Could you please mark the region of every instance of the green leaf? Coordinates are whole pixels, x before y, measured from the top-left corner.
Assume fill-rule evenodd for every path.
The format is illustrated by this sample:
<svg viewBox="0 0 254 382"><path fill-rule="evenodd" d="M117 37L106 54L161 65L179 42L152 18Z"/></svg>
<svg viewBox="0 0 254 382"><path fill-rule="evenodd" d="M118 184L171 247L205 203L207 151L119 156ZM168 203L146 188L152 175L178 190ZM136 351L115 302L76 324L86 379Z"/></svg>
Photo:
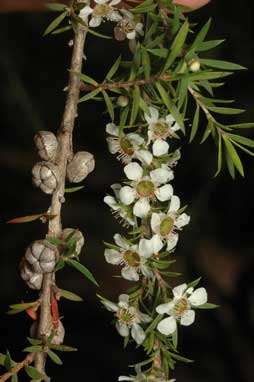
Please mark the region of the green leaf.
<svg viewBox="0 0 254 382"><path fill-rule="evenodd" d="M242 164L239 156L237 152L232 144L227 138L224 134L222 135L225 145L226 149L234 164L234 165L242 177L244 177L244 172Z"/></svg>
<svg viewBox="0 0 254 382"><path fill-rule="evenodd" d="M197 52L206 51L210 50L218 46L224 42L226 40L224 39L219 39L217 40L205 41L200 44L196 49Z"/></svg>
<svg viewBox="0 0 254 382"><path fill-rule="evenodd" d="M98 85L98 83L92 78L85 74L78 72L70 70L70 72L74 74L84 82L97 87Z"/></svg>
<svg viewBox="0 0 254 382"><path fill-rule="evenodd" d="M166 58L168 55L168 49L164 48L158 49L160 48L155 48L153 49L147 49L147 51L155 56L163 58Z"/></svg>
<svg viewBox="0 0 254 382"><path fill-rule="evenodd" d="M195 288L199 283L201 279L201 277L198 278L187 284L187 288L185 289L191 288Z"/></svg>
<svg viewBox="0 0 254 382"><path fill-rule="evenodd" d="M140 91L139 87L136 85L134 86L133 95L133 100L130 119L130 123L131 127L135 122L138 114L139 109Z"/></svg>
<svg viewBox="0 0 254 382"><path fill-rule="evenodd" d="M200 144L203 144L207 139L211 133L213 128L214 128L214 125L212 120L208 120L208 123L206 129L200 142Z"/></svg>
<svg viewBox="0 0 254 382"><path fill-rule="evenodd" d="M102 90L102 92L106 105L108 112L112 121L114 121L114 109L113 104L110 98L105 90Z"/></svg>
<svg viewBox="0 0 254 382"><path fill-rule="evenodd" d="M130 9L130 11L134 14L144 13L148 13L154 10L157 6L157 4L155 4L154 5L153 0L147 0L145 1L144 1L138 6L134 8Z"/></svg>
<svg viewBox="0 0 254 382"><path fill-rule="evenodd" d="M234 164L228 152L226 151L225 155L227 167L228 167L228 170L232 178L235 179L235 169Z"/></svg>
<svg viewBox="0 0 254 382"><path fill-rule="evenodd" d="M222 107L215 107L207 106L208 109L213 112L220 114L230 115L234 115L239 114L245 112L245 110L243 109L232 108Z"/></svg>
<svg viewBox="0 0 254 382"><path fill-rule="evenodd" d="M193 120L191 132L190 136L189 143L191 143L195 137L198 129L199 120L200 108L198 104L197 106Z"/></svg>
<svg viewBox="0 0 254 382"><path fill-rule="evenodd" d="M48 235L46 235L46 240L50 243L54 245L65 245L65 241L57 238L56 237L52 237Z"/></svg>
<svg viewBox="0 0 254 382"><path fill-rule="evenodd" d="M9 307L13 310L20 310L18 311L22 310L22 311L27 309L28 308L33 307L38 305L38 302L36 301L28 303L22 303L9 305Z"/></svg>
<svg viewBox="0 0 254 382"><path fill-rule="evenodd" d="M74 268L80 272L95 285L98 286L99 286L97 282L91 272L83 265L77 261L72 259L68 259L66 262Z"/></svg>
<svg viewBox="0 0 254 382"><path fill-rule="evenodd" d="M187 363L191 363L194 362L194 361L185 357L181 356L177 354L171 353L172 358L173 358L179 361Z"/></svg>
<svg viewBox="0 0 254 382"><path fill-rule="evenodd" d="M67 25L67 26L55 29L52 33L52 35L55 35L64 33L72 29L72 26L71 25Z"/></svg>
<svg viewBox="0 0 254 382"><path fill-rule="evenodd" d="M253 149L254 145L254 140L238 135L229 133L227 133L227 136L231 138L233 140L240 143L241 144L246 145L244 146L252 147Z"/></svg>
<svg viewBox="0 0 254 382"><path fill-rule="evenodd" d="M210 71L206 70L208 71L202 71L195 73L189 74L188 77L193 81L209 80L216 79L226 77L232 74L232 72L214 71Z"/></svg>
<svg viewBox="0 0 254 382"><path fill-rule="evenodd" d="M41 352L43 351L43 347L38 345L33 345L35 346L30 346L23 349L23 352L36 353Z"/></svg>
<svg viewBox="0 0 254 382"><path fill-rule="evenodd" d="M88 33L89 33L97 37L107 39L112 39L112 37L110 36L105 35L95 31L92 29L89 28L87 29Z"/></svg>
<svg viewBox="0 0 254 382"><path fill-rule="evenodd" d="M254 128L254 122L250 122L252 123L244 123L236 124L228 125L227 127L234 129L238 129L238 128L242 129L249 128Z"/></svg>
<svg viewBox="0 0 254 382"><path fill-rule="evenodd" d="M58 351L65 352L73 352L78 350L79 349L70 346L62 345L50 344L50 348Z"/></svg>
<svg viewBox="0 0 254 382"><path fill-rule="evenodd" d="M4 366L8 372L9 371L12 369L12 361L9 351L7 350L4 362Z"/></svg>
<svg viewBox="0 0 254 382"><path fill-rule="evenodd" d="M150 78L151 74L151 66L150 57L146 50L144 49L143 48L141 52L142 66L144 71L145 77L146 80Z"/></svg>
<svg viewBox="0 0 254 382"><path fill-rule="evenodd" d="M3 366L4 366L4 364L6 356L2 353L0 353L0 365Z"/></svg>
<svg viewBox="0 0 254 382"><path fill-rule="evenodd" d="M183 119L177 108L174 103L170 99L168 94L161 84L158 82L155 83L155 84L157 88L163 102L166 106L171 114L178 124L183 132L185 132L184 124Z"/></svg>
<svg viewBox="0 0 254 382"><path fill-rule="evenodd" d="M148 106L145 102L141 96L139 99L139 106L145 114L151 115L150 114L149 108Z"/></svg>
<svg viewBox="0 0 254 382"><path fill-rule="evenodd" d="M192 46L191 44L191 49L196 49L197 51L199 47L203 42L210 28L211 23L211 19L209 19L204 25L196 36L194 40Z"/></svg>
<svg viewBox="0 0 254 382"><path fill-rule="evenodd" d="M64 191L66 193L73 193L78 191L84 188L84 186L77 186L79 187L65 188Z"/></svg>
<svg viewBox="0 0 254 382"><path fill-rule="evenodd" d="M47 355L48 353L48 355L54 363L58 365L62 365L63 364L61 360L57 354L51 350L48 350Z"/></svg>
<svg viewBox="0 0 254 382"><path fill-rule="evenodd" d="M28 376L33 379L40 379L40 381L43 377L43 375L34 367L27 365L25 365L24 368Z"/></svg>
<svg viewBox="0 0 254 382"><path fill-rule="evenodd" d="M215 304L209 303L205 303L205 304L194 307L197 309L215 309L220 307L220 306Z"/></svg>
<svg viewBox="0 0 254 382"><path fill-rule="evenodd" d="M78 102L80 103L84 102L93 98L103 90L100 88L98 88L90 92L84 96L80 98Z"/></svg>
<svg viewBox="0 0 254 382"><path fill-rule="evenodd" d="M78 302L83 301L82 297L81 297L74 293L63 289L58 288L58 292L60 293L60 296L71 301L75 301Z"/></svg>
<svg viewBox="0 0 254 382"><path fill-rule="evenodd" d="M18 378L17 373L15 374L13 374L11 378L11 382L18 382Z"/></svg>
<svg viewBox="0 0 254 382"><path fill-rule="evenodd" d="M218 139L218 153L217 166L217 170L214 176L215 177L220 173L222 165L222 139L221 134L219 134Z"/></svg>
<svg viewBox="0 0 254 382"><path fill-rule="evenodd" d="M64 19L67 15L67 12L65 11L62 13L56 18L51 22L45 31L43 35L44 36L45 36L51 33Z"/></svg>
<svg viewBox="0 0 254 382"><path fill-rule="evenodd" d="M175 348L176 349L177 349L178 343L178 329L176 326L176 329L172 335L172 338L173 344Z"/></svg>
<svg viewBox="0 0 254 382"><path fill-rule="evenodd" d="M14 218L6 222L6 224L17 224L26 223L38 220L39 219L44 218L47 220L49 220L55 217L56 216L51 214L45 213L40 213L42 214L37 214L29 215L21 217Z"/></svg>
<svg viewBox="0 0 254 382"><path fill-rule="evenodd" d="M105 79L110 80L111 80L111 79L115 74L119 68L119 67L121 63L121 54L114 63L108 72L105 78Z"/></svg>
<svg viewBox="0 0 254 382"><path fill-rule="evenodd" d="M28 342L32 345L39 345L43 342L42 341L41 339L38 339L27 337Z"/></svg>
<svg viewBox="0 0 254 382"><path fill-rule="evenodd" d="M219 60L209 59L200 59L200 63L207 66L214 68L217 68L225 70L241 70L246 69L246 68L242 66L231 62Z"/></svg>
<svg viewBox="0 0 254 382"><path fill-rule="evenodd" d="M45 6L47 8L50 10L55 11L62 11L66 9L66 5L59 3L46 3Z"/></svg>
<svg viewBox="0 0 254 382"><path fill-rule="evenodd" d="M167 58L163 69L162 72L165 72L172 64L175 60L180 54L184 45L185 41L186 40L189 28L189 24L187 20L186 20L184 24L182 26L175 38L172 44L169 54Z"/></svg>

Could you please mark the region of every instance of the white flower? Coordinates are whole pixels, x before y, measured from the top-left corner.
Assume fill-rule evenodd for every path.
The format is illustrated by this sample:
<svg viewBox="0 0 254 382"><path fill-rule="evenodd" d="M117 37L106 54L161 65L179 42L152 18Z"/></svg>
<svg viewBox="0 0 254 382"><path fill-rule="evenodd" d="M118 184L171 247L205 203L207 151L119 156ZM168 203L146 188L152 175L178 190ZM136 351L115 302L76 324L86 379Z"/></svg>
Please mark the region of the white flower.
<svg viewBox="0 0 254 382"><path fill-rule="evenodd" d="M177 327L177 322L184 326L189 326L194 322L195 318L195 312L191 307L197 307L202 305L207 302L207 294L206 289L202 287L195 290L192 287L188 289L185 283L173 288L173 300L167 303L159 305L156 309L157 313L162 314L167 314L171 317L168 317L159 322L157 328L159 332L165 335L169 335L174 333Z"/></svg>
<svg viewBox="0 0 254 382"><path fill-rule="evenodd" d="M129 163L133 158L138 158L143 164L150 165L153 159L152 155L149 151L142 148L144 144L144 140L139 134L133 133L129 133L125 135L121 136L120 135L119 127L112 123L108 123L106 126L106 132L112 136L107 138L109 150L112 154L120 153L116 158L120 160L125 164Z"/></svg>
<svg viewBox="0 0 254 382"><path fill-rule="evenodd" d="M130 205L135 201L134 205L133 210L134 215L141 218L145 217L149 212L151 208L150 205L150 199L155 198L155 197L160 201L166 201L170 199L173 194L173 189L171 185L166 183L173 179L173 172L171 169L162 167L154 170L150 171L149 175L144 175L143 169L137 162L132 162L124 167L124 171L128 179L132 181L130 186L124 186L120 189L119 193L119 197L122 203L126 205ZM136 201L134 200L139 199Z"/></svg>
<svg viewBox="0 0 254 382"><path fill-rule="evenodd" d="M153 232L157 235L160 240L166 240L167 244L167 250L173 249L176 245L178 241L178 234L176 231L181 229L181 228L189 223L190 218L185 212L179 215L178 211L180 207L180 200L177 196L173 195L170 201L170 206L166 214L164 213L153 213L151 219L151 227Z"/></svg>
<svg viewBox="0 0 254 382"><path fill-rule="evenodd" d="M121 41L125 40L125 38L131 40L135 39L138 35L144 36L143 28L143 24L139 22L135 22L134 17L132 13L124 9L119 10L123 15L124 16L118 23L114 29L114 32L116 40Z"/></svg>
<svg viewBox="0 0 254 382"><path fill-rule="evenodd" d="M157 109L151 106L149 107L150 115L146 114L144 115L145 119L148 124L148 140L154 142L152 147L154 156L159 156L167 154L169 146L165 140L167 138L173 135L176 131L180 129L180 127L170 113L164 118L159 118L159 113Z"/></svg>
<svg viewBox="0 0 254 382"><path fill-rule="evenodd" d="M89 22L89 26L94 27L98 27L104 19L111 21L117 22L121 20L123 18L122 17L119 13L113 6L121 2L121 0L94 0L95 4L94 9L87 5L80 11L79 16L80 17L86 21L87 17L92 14L91 20Z"/></svg>
<svg viewBox="0 0 254 382"><path fill-rule="evenodd" d="M123 223L123 226L133 226L135 223L132 217L132 213L131 209L127 206L123 205L119 200L119 190L122 188L121 184L115 184L111 185L111 187L115 193L115 197L108 195L104 197L104 201L112 210L116 217L116 218L120 218L121 223Z"/></svg>
<svg viewBox="0 0 254 382"><path fill-rule="evenodd" d="M146 314L140 312L138 308L129 305L129 295L125 294L121 294L119 297L119 302L116 304L107 300L103 299L101 301L108 310L114 312L117 319L116 326L117 330L121 336L126 337L130 333L132 337L136 342L139 345L144 341L145 337L145 333L143 329L140 324L145 323L149 323L152 319Z"/></svg>
<svg viewBox="0 0 254 382"><path fill-rule="evenodd" d="M161 241L155 236L151 240L145 239L140 239L139 244L135 245L131 244L120 235L115 233L114 238L115 242L119 248L119 250L106 248L104 254L107 262L114 265L123 265L121 272L122 277L128 280L133 281L138 281L140 271L146 278L150 278L154 275L147 265L147 259L153 255L158 253L162 247Z"/></svg>

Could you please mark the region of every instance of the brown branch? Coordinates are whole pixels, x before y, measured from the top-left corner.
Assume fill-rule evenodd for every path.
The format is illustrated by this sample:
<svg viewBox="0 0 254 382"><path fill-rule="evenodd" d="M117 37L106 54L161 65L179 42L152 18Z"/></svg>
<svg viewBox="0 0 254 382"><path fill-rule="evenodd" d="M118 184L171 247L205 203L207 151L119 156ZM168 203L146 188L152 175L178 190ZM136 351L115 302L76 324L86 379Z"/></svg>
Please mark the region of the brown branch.
<svg viewBox="0 0 254 382"><path fill-rule="evenodd" d="M80 79L74 73L81 73L84 46L86 35L85 27L80 24L77 27L75 36L71 63L69 79L68 89L64 113L63 114L61 125L57 134L57 138L59 147L56 161L59 171L59 182L57 188L53 194L50 208L51 214L56 216L51 220L49 221L48 234L54 237L58 237L62 231L61 218L61 212L62 204L64 201L64 193L66 173L66 168L68 160L72 158L72 133L77 115L77 106L79 98L80 86ZM50 299L51 287L55 279L55 273L46 273L43 278L43 284L41 292L41 305L37 336L42 339L47 337L52 325L51 306ZM36 353L35 366L39 372L44 373L45 362L47 357L46 353Z"/></svg>
<svg viewBox="0 0 254 382"><path fill-rule="evenodd" d="M146 79L138 79L129 81L106 83L104 82L97 85L93 85L81 83L80 88L81 91L91 91L100 88L105 90L109 90L113 88L124 88L136 86L142 86L150 84L155 82L159 80L167 80L170 78L170 74L165 73L164 74L151 76L150 78Z"/></svg>
<svg viewBox="0 0 254 382"><path fill-rule="evenodd" d="M25 358L25 359L20 362L16 364L16 366L9 371L3 374L0 378L0 382L4 382L6 381L21 370L24 366L28 365L33 362L33 361L35 357L35 353L29 353Z"/></svg>

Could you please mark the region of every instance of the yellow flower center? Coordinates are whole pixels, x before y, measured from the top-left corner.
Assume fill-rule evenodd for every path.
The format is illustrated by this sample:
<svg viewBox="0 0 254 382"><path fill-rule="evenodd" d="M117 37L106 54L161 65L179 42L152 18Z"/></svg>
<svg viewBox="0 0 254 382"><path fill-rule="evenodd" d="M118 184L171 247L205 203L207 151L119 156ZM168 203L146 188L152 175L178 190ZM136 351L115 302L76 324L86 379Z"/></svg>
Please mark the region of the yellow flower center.
<svg viewBox="0 0 254 382"><path fill-rule="evenodd" d="M111 7L107 4L99 4L94 7L93 15L96 17L101 17L105 16L109 14L111 10Z"/></svg>
<svg viewBox="0 0 254 382"><path fill-rule="evenodd" d="M139 267L140 263L140 258L139 254L133 251L129 250L128 250L124 253L123 258L126 264L130 267L135 268Z"/></svg>
<svg viewBox="0 0 254 382"><path fill-rule="evenodd" d="M169 128L167 124L164 122L157 122L153 127L153 131L155 135L155 136L160 137L165 137L167 136L169 132Z"/></svg>
<svg viewBox="0 0 254 382"><path fill-rule="evenodd" d="M134 151L134 149L132 143L126 138L124 137L120 139L120 146L124 153L130 156L133 155Z"/></svg>
<svg viewBox="0 0 254 382"><path fill-rule="evenodd" d="M183 297L182 298L178 300L175 304L174 309L175 314L177 317L181 317L184 313L184 312L190 308L190 305L187 299L188 298Z"/></svg>
<svg viewBox="0 0 254 382"><path fill-rule="evenodd" d="M135 319L135 315L129 311L129 310L125 308L121 308L116 314L119 321L128 325L130 325Z"/></svg>
<svg viewBox="0 0 254 382"><path fill-rule="evenodd" d="M160 235L163 236L167 236L172 231L174 226L174 222L173 218L169 217L167 217L163 219L160 225Z"/></svg>
<svg viewBox="0 0 254 382"><path fill-rule="evenodd" d="M153 195L155 190L154 184L150 181L144 180L140 182L139 181L137 188L137 193L142 197L149 197Z"/></svg>

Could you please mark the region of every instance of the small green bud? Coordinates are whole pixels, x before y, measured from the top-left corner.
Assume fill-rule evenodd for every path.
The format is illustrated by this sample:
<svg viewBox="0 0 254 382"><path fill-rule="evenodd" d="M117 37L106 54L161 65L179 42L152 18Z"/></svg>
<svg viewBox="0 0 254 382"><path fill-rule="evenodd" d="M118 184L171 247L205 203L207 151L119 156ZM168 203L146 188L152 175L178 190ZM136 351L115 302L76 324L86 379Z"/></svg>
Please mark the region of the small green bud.
<svg viewBox="0 0 254 382"><path fill-rule="evenodd" d="M200 63L199 58L198 60L197 58L192 60L188 63L190 71L194 72L198 72L200 69Z"/></svg>
<svg viewBox="0 0 254 382"><path fill-rule="evenodd" d="M122 95L118 97L117 101L117 105L121 107L126 107L128 105L129 101L128 97L124 96L122 96Z"/></svg>

